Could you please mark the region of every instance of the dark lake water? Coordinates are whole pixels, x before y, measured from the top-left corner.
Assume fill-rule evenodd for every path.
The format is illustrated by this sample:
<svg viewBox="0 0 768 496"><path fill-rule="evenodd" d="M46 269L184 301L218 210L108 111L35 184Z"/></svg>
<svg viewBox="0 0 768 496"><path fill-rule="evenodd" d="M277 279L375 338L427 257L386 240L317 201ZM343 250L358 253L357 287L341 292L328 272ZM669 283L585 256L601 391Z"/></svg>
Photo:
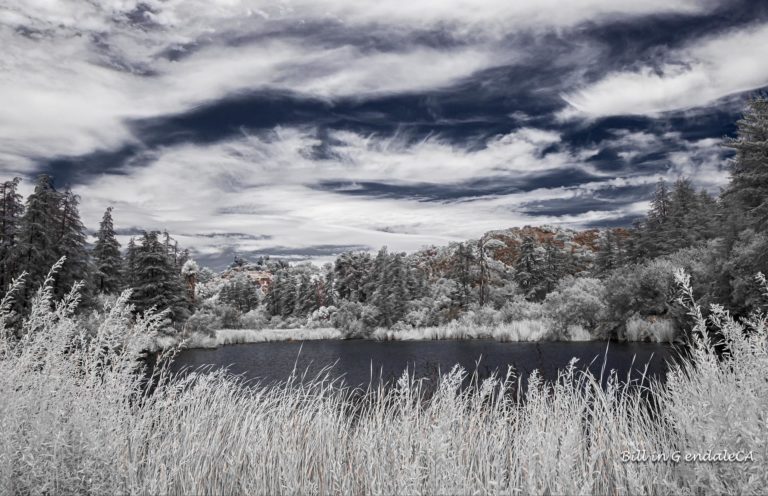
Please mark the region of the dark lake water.
<svg viewBox="0 0 768 496"><path fill-rule="evenodd" d="M519 377L524 377L537 368L547 379L555 379L558 369L565 368L572 357L577 357L582 368L587 367L598 376L604 364L607 371L615 369L623 379L629 372L633 379L639 379L644 367L648 364L648 376L662 377L666 370L666 363L677 354L669 345L645 343L569 342L505 343L489 340L393 341L382 342L365 340L317 340L300 342L277 342L229 345L214 349L191 349L182 351L176 358L172 366L175 371L207 365L226 367L233 373L265 383L285 381L294 369L312 376L325 367L333 365L331 376L342 377L349 386L367 386L373 377L375 381L397 379L407 367L417 377L434 377L438 370L448 372L456 363L485 377L495 369L505 373L508 366L513 366Z"/></svg>

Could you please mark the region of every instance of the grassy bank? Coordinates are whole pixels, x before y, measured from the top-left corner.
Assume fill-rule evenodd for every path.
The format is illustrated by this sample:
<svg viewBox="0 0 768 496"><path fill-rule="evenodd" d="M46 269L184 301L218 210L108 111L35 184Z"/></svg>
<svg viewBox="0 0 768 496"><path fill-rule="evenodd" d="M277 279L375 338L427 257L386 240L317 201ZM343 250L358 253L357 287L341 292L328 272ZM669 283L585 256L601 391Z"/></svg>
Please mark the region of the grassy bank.
<svg viewBox="0 0 768 496"><path fill-rule="evenodd" d="M323 376L308 384L293 380L275 387L247 386L222 373L198 374L162 381L152 394L144 394L137 359L159 331L161 319L153 314L133 321L125 294L103 316L96 334L85 336L72 316L77 291L53 306L49 290L38 293L21 342L10 341L4 324L8 307L6 300L0 312L0 494L361 494L468 494L472 493L657 494L760 493L768 482L768 381L768 334L765 317L756 317L746 328L715 307L711 323L721 328L729 352L720 359L704 334L704 322L695 306L691 311L697 322L690 360L671 366L665 386L653 382L642 388L623 386L614 375L605 389L594 376L568 369L552 384L532 377L526 391L514 391L509 377L489 378L466 390L459 387L465 371L456 369L442 376L433 394L423 395L423 385L404 375L394 389L352 393ZM751 454L751 460L739 462L626 462L630 455L705 456L708 451Z"/></svg>

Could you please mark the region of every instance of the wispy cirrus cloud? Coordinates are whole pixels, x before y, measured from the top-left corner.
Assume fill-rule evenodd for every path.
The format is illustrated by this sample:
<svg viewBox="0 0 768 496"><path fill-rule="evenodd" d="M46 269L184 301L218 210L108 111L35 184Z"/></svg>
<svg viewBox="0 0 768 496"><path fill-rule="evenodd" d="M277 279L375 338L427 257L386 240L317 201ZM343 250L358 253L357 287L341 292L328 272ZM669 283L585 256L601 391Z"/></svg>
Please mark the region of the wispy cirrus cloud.
<svg viewBox="0 0 768 496"><path fill-rule="evenodd" d="M666 112L704 106L726 96L768 86L768 24L759 24L745 29L720 33L707 38L694 40L686 47L666 54L652 66L646 65L636 70L611 73L593 84L563 96L572 107L565 110L563 116L579 116L598 117L616 115L654 115Z"/></svg>
<svg viewBox="0 0 768 496"><path fill-rule="evenodd" d="M414 250L423 246L474 237L488 230L527 224L593 225L641 215L648 202L633 195L637 187L652 187L659 177L675 180L675 170L639 172L628 171L620 178L584 166L576 183L564 185L565 177L581 166L581 152L562 144L555 133L529 128L487 140L485 146L463 149L437 138L419 142L345 132L331 133L328 157L319 159L310 152L321 142L313 128L280 128L257 135L247 135L214 145L178 145L161 149L142 158L140 165L126 165L115 174L99 175L76 189L83 198L82 210L87 223L96 223L105 205L113 205L120 224L180 232L180 241L208 257L220 252L265 253L279 245L282 250L301 251L302 247L345 245L376 247L384 244L395 250ZM496 192L478 186L478 181L501 184L513 177L515 183ZM688 166L692 156L681 150L678 159L682 168ZM387 188L401 188L402 194L387 194ZM228 236L223 233L249 233L249 236ZM430 198L421 194L431 188ZM557 144L560 150L547 150Z"/></svg>
<svg viewBox="0 0 768 496"><path fill-rule="evenodd" d="M746 91L763 85L766 9L744 0L579 0L430 0L425 2L356 0L106 0L99 2L29 0L0 2L0 172L9 175L49 172L81 194L86 225L95 226L106 204L114 204L118 226L127 233L138 228L166 228L210 261L236 251L326 258L336 248L388 245L397 250L473 236L490 229L522 224L560 223L574 226L619 224L642 213L655 180L693 176L697 185L714 192L726 179L726 154L717 139L728 131Z"/></svg>
<svg viewBox="0 0 768 496"><path fill-rule="evenodd" d="M237 92L274 88L322 98L357 97L428 90L444 87L485 68L513 64L527 52L503 42L510 32L567 28L577 24L657 13L694 13L710 10L718 2L697 0L633 2L622 0L487 2L456 0L433 2L391 2L335 0L329 2L289 1L148 1L52 2L34 1L0 5L0 42L2 46L0 88L0 150L20 166L32 167L31 157L84 154L99 148L111 148L134 138L125 124L127 120L177 113ZM388 40L401 38L403 43L386 44Z"/></svg>

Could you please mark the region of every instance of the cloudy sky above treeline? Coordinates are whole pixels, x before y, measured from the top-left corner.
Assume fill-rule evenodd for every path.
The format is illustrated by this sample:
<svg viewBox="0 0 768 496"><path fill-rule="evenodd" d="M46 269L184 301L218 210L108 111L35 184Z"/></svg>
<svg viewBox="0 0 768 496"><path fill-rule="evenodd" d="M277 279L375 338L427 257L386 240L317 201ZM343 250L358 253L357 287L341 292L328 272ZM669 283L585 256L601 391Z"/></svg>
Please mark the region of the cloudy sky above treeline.
<svg viewBox="0 0 768 496"><path fill-rule="evenodd" d="M727 180L727 151L720 146L723 137L734 134L734 123L750 95L768 86L768 2L749 0L169 0L0 0L0 173L5 177L22 176L25 195L39 172L53 174L58 188L70 187L82 197L81 213L88 228L96 228L104 209L111 204L122 241L143 229L167 229L203 263L228 264L234 254L323 259L348 249L407 250L474 237L487 230L526 225L550 224L576 227L628 225L645 211L656 180L687 177L714 194Z"/></svg>

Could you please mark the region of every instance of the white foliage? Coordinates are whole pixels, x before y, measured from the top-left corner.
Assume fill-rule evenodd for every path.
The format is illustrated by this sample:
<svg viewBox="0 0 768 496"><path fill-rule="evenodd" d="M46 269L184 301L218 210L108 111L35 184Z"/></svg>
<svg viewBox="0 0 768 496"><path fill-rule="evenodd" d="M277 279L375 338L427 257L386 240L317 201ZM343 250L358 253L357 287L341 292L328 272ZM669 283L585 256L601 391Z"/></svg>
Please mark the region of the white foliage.
<svg viewBox="0 0 768 496"><path fill-rule="evenodd" d="M326 375L304 383L295 377L280 385L247 385L223 372L200 372L159 382L152 394L144 394L137 360L162 323L163 316L152 314L133 320L126 292L102 316L102 323L92 337L84 335L72 313L76 290L61 302L52 302L49 285L38 293L21 342L12 341L4 324L8 311L7 298L0 307L0 494L665 494L758 494L768 486L768 424L764 421L768 405L768 336L766 316L757 314L744 324L735 322L721 307L713 306L709 324L719 329L729 352L718 357L687 280L679 275L695 326L690 357L671 367L665 386L654 381L645 388L622 386L615 374L608 374L606 388L590 373L577 371L574 362L552 383L534 373L521 391L512 377L473 378L468 390L460 387L468 374L458 367L439 377L427 395L426 384L405 373L393 388L367 392L344 389ZM652 453L704 453L723 449L753 453L753 460L741 463L627 463L621 459L631 449ZM657 398L650 409L647 394Z"/></svg>
<svg viewBox="0 0 768 496"><path fill-rule="evenodd" d="M181 274L186 277L197 274L200 270L199 266L195 260L189 259L184 264L181 270Z"/></svg>

